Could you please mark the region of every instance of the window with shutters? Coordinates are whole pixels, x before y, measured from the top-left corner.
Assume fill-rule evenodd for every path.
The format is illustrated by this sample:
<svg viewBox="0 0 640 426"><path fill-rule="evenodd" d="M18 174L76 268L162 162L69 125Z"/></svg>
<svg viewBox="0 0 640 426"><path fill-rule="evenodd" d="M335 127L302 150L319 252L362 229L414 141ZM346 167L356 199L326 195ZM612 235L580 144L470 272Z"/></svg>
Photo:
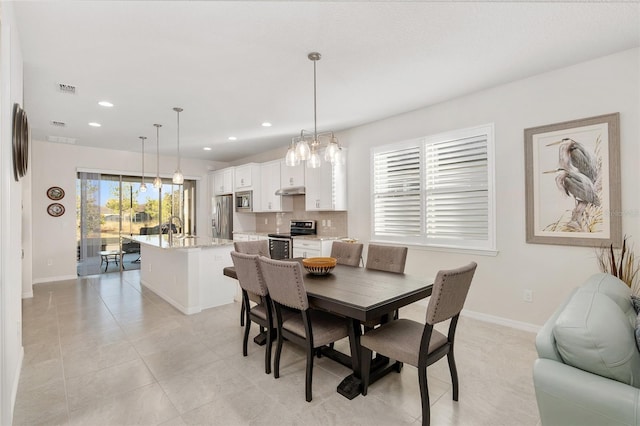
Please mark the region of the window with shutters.
<svg viewBox="0 0 640 426"><path fill-rule="evenodd" d="M441 247L486 250L495 250L495 215L494 198L493 125L486 125L373 148L372 153L372 210L372 240Z"/></svg>

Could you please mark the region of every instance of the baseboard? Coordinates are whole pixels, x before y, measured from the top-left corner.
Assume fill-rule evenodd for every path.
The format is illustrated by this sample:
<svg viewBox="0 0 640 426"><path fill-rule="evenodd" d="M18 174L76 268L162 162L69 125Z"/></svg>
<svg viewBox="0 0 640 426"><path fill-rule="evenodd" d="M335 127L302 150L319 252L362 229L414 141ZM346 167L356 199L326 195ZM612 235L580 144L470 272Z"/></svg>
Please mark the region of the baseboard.
<svg viewBox="0 0 640 426"><path fill-rule="evenodd" d="M466 310L461 311L461 315L466 317L473 318L478 320L496 324L506 326L512 328L530 332L537 333L541 328L541 326L529 323L522 322L487 314Z"/></svg>
<svg viewBox="0 0 640 426"><path fill-rule="evenodd" d="M14 382L12 385L11 396L11 420L13 421L14 412L15 404L17 396L18 389L21 372L24 359L24 348L25 347L21 346L17 369Z"/></svg>
<svg viewBox="0 0 640 426"><path fill-rule="evenodd" d="M190 315L201 312L201 308L188 308L179 303L167 295L160 291L149 286L146 282L141 279L140 284L170 304L181 312L186 315Z"/></svg>
<svg viewBox="0 0 640 426"><path fill-rule="evenodd" d="M47 283L51 282L60 281L71 280L75 280L78 278L77 274L75 275L71 275L57 276L51 277L39 278L32 280L33 284Z"/></svg>

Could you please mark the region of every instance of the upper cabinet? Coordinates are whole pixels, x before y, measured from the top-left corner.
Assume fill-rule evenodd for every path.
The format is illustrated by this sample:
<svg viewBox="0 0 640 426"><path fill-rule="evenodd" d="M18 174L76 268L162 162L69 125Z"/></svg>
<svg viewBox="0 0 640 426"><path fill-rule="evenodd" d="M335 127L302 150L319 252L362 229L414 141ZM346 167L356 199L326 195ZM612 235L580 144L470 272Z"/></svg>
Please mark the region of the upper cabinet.
<svg viewBox="0 0 640 426"><path fill-rule="evenodd" d="M213 195L217 195L230 194L233 192L233 186L234 168L230 167L232 168L228 168L213 172L210 176L210 182L212 190Z"/></svg>
<svg viewBox="0 0 640 426"><path fill-rule="evenodd" d="M235 190L243 190L260 189L260 165L256 163L249 163L244 165L235 167Z"/></svg>
<svg viewBox="0 0 640 426"><path fill-rule="evenodd" d="M298 187L305 186L305 166L302 162L296 166L287 166L283 160L281 163L281 179L280 184L281 188Z"/></svg>
<svg viewBox="0 0 640 426"><path fill-rule="evenodd" d="M260 210L266 212L275 211L281 211L281 196L274 194L280 188L280 160L261 164L261 193L262 199Z"/></svg>
<svg viewBox="0 0 640 426"><path fill-rule="evenodd" d="M344 164L332 164L326 161L322 161L320 168L306 168L306 176L305 180L306 184L306 192L305 207L307 211L347 210L346 183L346 149L342 148L345 160ZM321 158L324 158L324 153L320 152Z"/></svg>

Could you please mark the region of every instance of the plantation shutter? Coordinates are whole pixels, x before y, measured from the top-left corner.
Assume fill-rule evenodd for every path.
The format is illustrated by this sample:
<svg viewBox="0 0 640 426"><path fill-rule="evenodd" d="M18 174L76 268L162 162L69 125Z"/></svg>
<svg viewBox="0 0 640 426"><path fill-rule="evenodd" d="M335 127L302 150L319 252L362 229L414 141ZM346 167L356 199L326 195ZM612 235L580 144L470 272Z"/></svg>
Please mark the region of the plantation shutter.
<svg viewBox="0 0 640 426"><path fill-rule="evenodd" d="M421 175L421 154L419 145L377 152L373 153L373 217L373 232L376 237L420 237L422 233L422 224Z"/></svg>
<svg viewBox="0 0 640 426"><path fill-rule="evenodd" d="M425 144L425 195L426 199L425 220L427 241L447 244L466 245L465 242L489 240L489 200L488 148L487 135L476 136Z"/></svg>

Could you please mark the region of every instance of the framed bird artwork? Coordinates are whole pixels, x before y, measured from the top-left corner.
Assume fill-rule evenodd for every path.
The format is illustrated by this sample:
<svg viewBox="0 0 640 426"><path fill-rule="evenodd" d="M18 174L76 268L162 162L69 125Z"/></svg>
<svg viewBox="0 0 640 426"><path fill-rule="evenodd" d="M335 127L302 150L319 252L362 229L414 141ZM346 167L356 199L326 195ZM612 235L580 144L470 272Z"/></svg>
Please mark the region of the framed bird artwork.
<svg viewBox="0 0 640 426"><path fill-rule="evenodd" d="M528 243L569 245L599 247L612 245L618 248L622 241L621 214L619 127L619 113L610 114L524 129L525 149L526 222L526 237Z"/></svg>

